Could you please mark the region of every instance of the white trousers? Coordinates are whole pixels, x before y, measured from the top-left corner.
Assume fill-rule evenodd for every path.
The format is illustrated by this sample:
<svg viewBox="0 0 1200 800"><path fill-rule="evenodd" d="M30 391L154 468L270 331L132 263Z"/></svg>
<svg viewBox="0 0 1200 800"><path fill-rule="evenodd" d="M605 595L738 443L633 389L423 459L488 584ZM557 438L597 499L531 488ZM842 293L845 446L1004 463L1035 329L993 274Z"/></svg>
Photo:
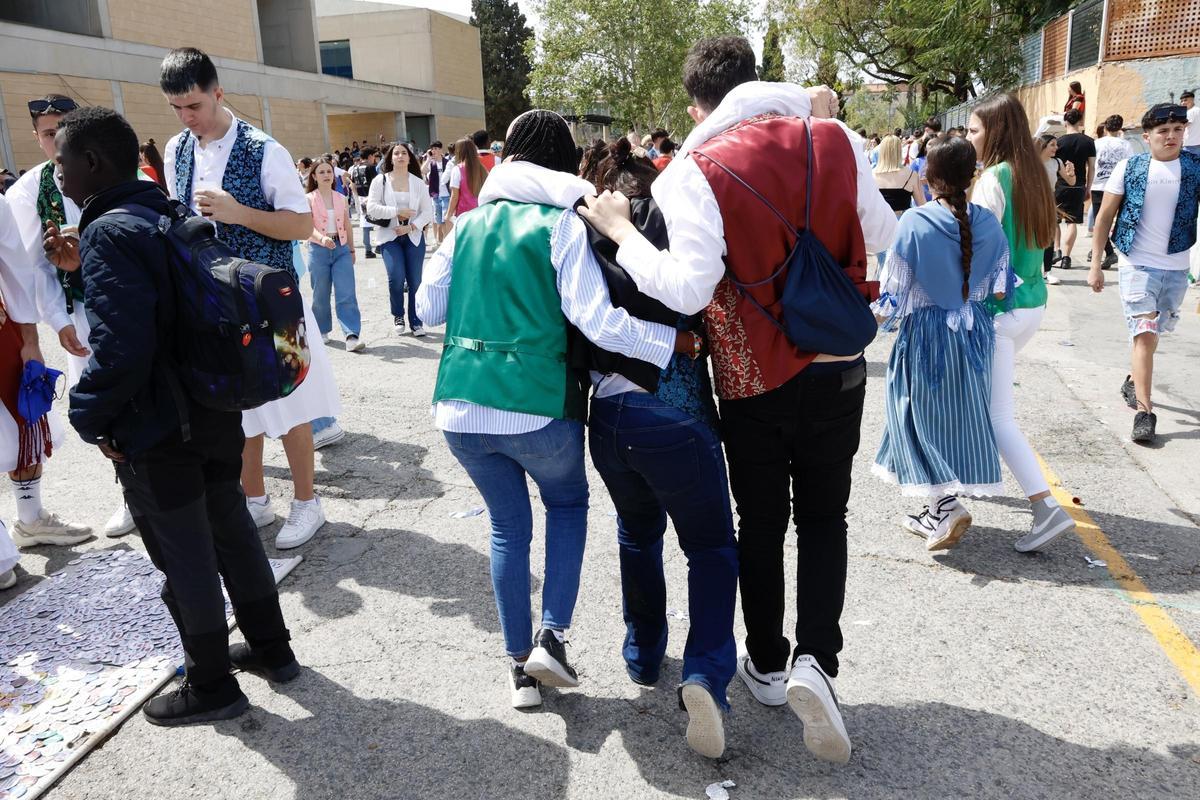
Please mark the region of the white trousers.
<svg viewBox="0 0 1200 800"><path fill-rule="evenodd" d="M1016 310L994 317L995 339L990 406L990 415L998 448L1003 459L1020 485L1026 497L1048 491L1048 485L1032 448L1016 423L1014 412L1014 393L1015 355L1028 343L1040 326L1045 311L1043 307Z"/></svg>

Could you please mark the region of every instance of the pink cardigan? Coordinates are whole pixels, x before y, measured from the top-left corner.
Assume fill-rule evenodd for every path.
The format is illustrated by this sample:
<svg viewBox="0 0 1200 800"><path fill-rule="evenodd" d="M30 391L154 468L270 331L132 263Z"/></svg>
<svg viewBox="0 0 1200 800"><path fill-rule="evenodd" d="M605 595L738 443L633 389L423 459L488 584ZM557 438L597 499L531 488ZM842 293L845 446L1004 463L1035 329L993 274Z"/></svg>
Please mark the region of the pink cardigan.
<svg viewBox="0 0 1200 800"><path fill-rule="evenodd" d="M322 238L325 234L327 222L327 209L318 189L306 194L313 216L313 232L308 241L319 245ZM333 197L336 228L339 240L343 244L349 244L350 240L346 228L348 212L348 206L345 196L335 191Z"/></svg>

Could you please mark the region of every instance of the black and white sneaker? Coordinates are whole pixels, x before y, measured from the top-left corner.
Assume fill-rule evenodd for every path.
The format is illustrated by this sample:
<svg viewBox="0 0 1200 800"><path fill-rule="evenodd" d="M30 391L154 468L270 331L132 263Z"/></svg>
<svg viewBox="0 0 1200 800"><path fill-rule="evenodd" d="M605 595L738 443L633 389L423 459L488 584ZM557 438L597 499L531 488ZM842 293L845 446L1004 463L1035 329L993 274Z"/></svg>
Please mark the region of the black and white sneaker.
<svg viewBox="0 0 1200 800"><path fill-rule="evenodd" d="M397 334L403 334L406 328L405 321L404 317L396 316L393 319L394 328Z"/></svg>
<svg viewBox="0 0 1200 800"><path fill-rule="evenodd" d="M759 703L768 706L782 706L787 702L786 695L786 684L788 676L786 671L762 673L755 667L749 653L739 653L737 662L736 673Z"/></svg>
<svg viewBox="0 0 1200 800"><path fill-rule="evenodd" d="M832 680L811 655L801 655L794 662L787 686L787 702L803 724L805 746L815 757L843 765L849 761L852 748L842 717Z"/></svg>
<svg viewBox="0 0 1200 800"><path fill-rule="evenodd" d="M1131 436L1131 440L1136 443L1147 444L1152 443L1156 437L1156 415L1151 412L1140 411L1136 414Z"/></svg>
<svg viewBox="0 0 1200 800"><path fill-rule="evenodd" d="M1137 410L1137 401L1135 387L1130 374L1128 375L1121 387L1120 393L1128 407Z"/></svg>
<svg viewBox="0 0 1200 800"><path fill-rule="evenodd" d="M528 708L540 706L542 702L539 682L526 673L522 664L510 663L508 676L511 693L511 703L514 708Z"/></svg>
<svg viewBox="0 0 1200 800"><path fill-rule="evenodd" d="M542 627L534 638L534 648L525 664L524 670L526 674L546 685L557 688L574 688L580 684L576 671L568 664L565 651L565 642L559 640L553 630Z"/></svg>

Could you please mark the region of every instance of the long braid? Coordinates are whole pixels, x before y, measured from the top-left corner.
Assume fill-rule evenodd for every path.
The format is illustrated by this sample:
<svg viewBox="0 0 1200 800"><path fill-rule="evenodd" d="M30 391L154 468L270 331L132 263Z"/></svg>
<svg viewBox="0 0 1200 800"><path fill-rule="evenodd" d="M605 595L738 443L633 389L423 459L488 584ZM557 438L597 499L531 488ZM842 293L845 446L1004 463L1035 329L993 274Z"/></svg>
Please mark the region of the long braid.
<svg viewBox="0 0 1200 800"><path fill-rule="evenodd" d="M938 195L938 199L945 200L950 206L959 226L963 277L962 288L962 296L965 303L969 298L969 284L973 251L972 232L967 207L966 191L960 190L948 194Z"/></svg>
<svg viewBox="0 0 1200 800"><path fill-rule="evenodd" d="M959 226L962 269L962 298L965 303L969 300L971 267L973 252L972 234L966 192L972 181L975 169L975 149L967 140L941 135L928 146L927 179L935 193L935 198L945 202L950 208Z"/></svg>

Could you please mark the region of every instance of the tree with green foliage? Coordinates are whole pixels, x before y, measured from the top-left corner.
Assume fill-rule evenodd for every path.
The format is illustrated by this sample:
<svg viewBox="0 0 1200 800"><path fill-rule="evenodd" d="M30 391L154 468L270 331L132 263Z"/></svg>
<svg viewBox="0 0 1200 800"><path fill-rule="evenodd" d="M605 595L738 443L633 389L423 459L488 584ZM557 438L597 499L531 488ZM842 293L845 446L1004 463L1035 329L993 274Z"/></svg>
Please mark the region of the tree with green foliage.
<svg viewBox="0 0 1200 800"><path fill-rule="evenodd" d="M785 65L778 22L773 18L769 20L764 42L760 76L763 81L780 82L785 81Z"/></svg>
<svg viewBox="0 0 1200 800"><path fill-rule="evenodd" d="M483 71L486 127L492 140L503 140L513 118L530 108L527 92L532 65L527 51L534 35L514 0L472 0L472 15L470 22L479 29Z"/></svg>
<svg viewBox="0 0 1200 800"><path fill-rule="evenodd" d="M530 93L538 105L579 114L605 108L615 120L645 131L661 126L673 131L683 131L692 125L685 111L689 100L682 86L681 71L688 49L697 40L708 36L737 34L749 28L749 0L657 0L650 15L638 13L624 0L591 0L586 4L571 0L533 0L541 24L537 38L530 48L535 63L530 78Z"/></svg>

